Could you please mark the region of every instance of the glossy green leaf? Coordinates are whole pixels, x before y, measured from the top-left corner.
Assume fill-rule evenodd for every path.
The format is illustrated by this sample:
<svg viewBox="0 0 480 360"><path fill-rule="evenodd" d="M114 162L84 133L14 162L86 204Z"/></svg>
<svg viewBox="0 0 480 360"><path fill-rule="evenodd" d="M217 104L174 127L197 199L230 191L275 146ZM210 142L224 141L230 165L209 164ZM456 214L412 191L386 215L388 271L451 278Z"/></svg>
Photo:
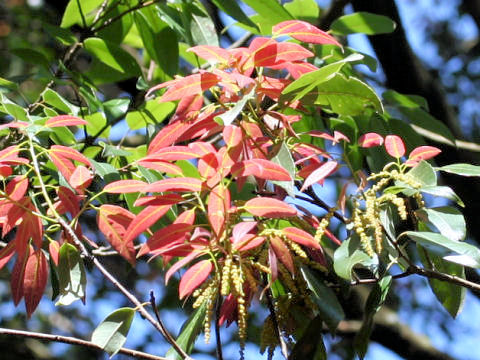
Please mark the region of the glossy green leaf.
<svg viewBox="0 0 480 360"><path fill-rule="evenodd" d="M426 186L436 186L437 182L437 179L435 171L429 163L425 161L421 161L418 165L410 170L408 174L423 185Z"/></svg>
<svg viewBox="0 0 480 360"><path fill-rule="evenodd" d="M429 284L437 299L450 314L454 318L461 312L465 300L466 288L447 282L429 278ZM446 261L432 252L427 252L425 249L419 248L419 252L420 258L424 266L429 269L433 269L439 272L459 277L465 279L465 272L463 266Z"/></svg>
<svg viewBox="0 0 480 360"><path fill-rule="evenodd" d="M29 119L27 111L22 107L16 104L0 93L0 111L10 115L16 120L27 121L29 121Z"/></svg>
<svg viewBox="0 0 480 360"><path fill-rule="evenodd" d="M360 265L371 269L375 269L378 263L378 259L369 257L361 248L361 244L357 235L352 235L348 240L343 241L341 246L337 248L334 254L334 261L333 266L336 274L342 278L351 281L352 279L352 271L355 266Z"/></svg>
<svg viewBox="0 0 480 360"><path fill-rule="evenodd" d="M370 340L370 335L372 331L374 323L373 319L375 314L379 311L385 300L392 283L392 276L386 276L376 283L369 295L365 307L365 316L361 327L354 340L354 345L356 352L361 359L365 358Z"/></svg>
<svg viewBox="0 0 480 360"><path fill-rule="evenodd" d="M385 16L366 12L356 12L356 13L345 15L340 17L333 22L330 28L334 33L341 35L346 35L354 33L361 33L371 35L389 33L393 32L395 30L396 24L389 18Z"/></svg>
<svg viewBox="0 0 480 360"><path fill-rule="evenodd" d="M77 116L79 112L79 107L72 104L59 94L55 91L51 89L47 89L42 93L42 97L45 103L48 104L65 113Z"/></svg>
<svg viewBox="0 0 480 360"><path fill-rule="evenodd" d="M58 276L59 280L60 296L55 305L69 305L80 298L83 302L84 301L86 286L86 274L83 262L79 252L75 246L66 242L60 247L59 253Z"/></svg>
<svg viewBox="0 0 480 360"><path fill-rule="evenodd" d="M124 117L129 107L131 100L127 98L121 98L117 99L112 99L107 101L103 103L103 109L108 123L116 122L120 119Z"/></svg>
<svg viewBox="0 0 480 360"><path fill-rule="evenodd" d="M106 184L115 181L120 180L120 176L119 172L115 167L108 163L101 162L97 162L91 159L90 160L95 170L96 175L97 175L104 180Z"/></svg>
<svg viewBox="0 0 480 360"><path fill-rule="evenodd" d="M262 17L268 19L275 23L293 19L291 15L280 3L275 0L264 0L260 1L256 0L243 0L243 2L250 6L254 10Z"/></svg>
<svg viewBox="0 0 480 360"><path fill-rule="evenodd" d="M250 19L243 11L236 0L212 0L213 3L221 10L239 22L249 26L256 27L256 26Z"/></svg>
<svg viewBox="0 0 480 360"><path fill-rule="evenodd" d="M148 12L144 11L135 13L135 21L144 45L147 52L164 73L172 77L178 72L179 56L179 49L177 36L174 30L169 27L167 23L156 17L153 11Z"/></svg>
<svg viewBox="0 0 480 360"><path fill-rule="evenodd" d="M99 136L101 138L106 138L109 136L110 126L107 126L107 120L104 113L100 112L96 112L90 115L86 115L84 118L88 123L86 126L88 134Z"/></svg>
<svg viewBox="0 0 480 360"><path fill-rule="evenodd" d="M108 12L108 16L101 23L106 23L113 19L118 18L116 20L109 23L109 25L104 28L97 33L97 36L105 40L118 44L122 43L123 40L129 32L133 24L133 18L131 13L125 13L131 6L119 2Z"/></svg>
<svg viewBox="0 0 480 360"><path fill-rule="evenodd" d="M466 223L463 214L455 208L447 206L442 207L432 208L423 208L416 211L416 215L423 221L432 223L442 235L452 240L459 241L464 239L466 235Z"/></svg>
<svg viewBox="0 0 480 360"><path fill-rule="evenodd" d="M107 157L118 157L123 156L123 157L132 155L130 154L132 153L121 148L114 145L106 144L105 142L101 141L100 140L99 144L103 149L102 156Z"/></svg>
<svg viewBox="0 0 480 360"><path fill-rule="evenodd" d="M3 78L0 77L0 92L4 92L15 91L18 89L18 84L7 79Z"/></svg>
<svg viewBox="0 0 480 360"><path fill-rule="evenodd" d="M421 188L421 192L425 193L439 197L442 197L450 200L458 204L459 206L464 207L465 205L461 199L458 196L450 187L444 186L426 186Z"/></svg>
<svg viewBox="0 0 480 360"><path fill-rule="evenodd" d="M92 334L91 341L95 344L99 346L112 357L114 355L120 350L126 341L129 330L135 314L135 310L131 308L125 307L116 310L107 316L97 327Z"/></svg>
<svg viewBox="0 0 480 360"><path fill-rule="evenodd" d="M232 123L238 116L242 111L248 101L253 99L256 95L255 88L253 88L249 93L242 97L239 101L235 103L235 105L226 112L222 114L215 117L214 119L218 124L226 126L231 125Z"/></svg>
<svg viewBox="0 0 480 360"><path fill-rule="evenodd" d="M47 23L43 23L42 25L46 32L53 38L62 44L67 46L72 45L77 41L77 40L73 33L68 30L64 28L58 27Z"/></svg>
<svg viewBox="0 0 480 360"><path fill-rule="evenodd" d="M186 322L183 325L179 335L176 341L177 343L185 352L190 353L193 349L195 341L200 333L203 329L204 320L206 312L206 306L204 302L200 307L196 309ZM183 360L182 358L172 347L166 354L167 359Z"/></svg>
<svg viewBox="0 0 480 360"><path fill-rule="evenodd" d="M171 112L175 109L176 105L172 102L168 102L162 103L157 100L151 100L146 102L137 110L128 112L126 116L126 121L130 129L135 130L143 128L148 124L158 124L164 121Z"/></svg>
<svg viewBox="0 0 480 360"><path fill-rule="evenodd" d="M480 250L476 247L467 243L452 240L440 234L431 232L418 232L408 231L402 234L405 235L430 251L440 256L445 260L469 267L480 268Z"/></svg>
<svg viewBox="0 0 480 360"><path fill-rule="evenodd" d="M413 124L419 127L439 135L445 139L450 145L455 145L455 139L452 133L448 127L443 123L438 120L427 112L420 108L414 108L400 107L399 109L402 114Z"/></svg>
<svg viewBox="0 0 480 360"><path fill-rule="evenodd" d="M219 40L216 32L214 23L200 2L194 2L190 4L184 4L189 8L189 12L191 16L190 23L190 30L194 45L206 45L219 46Z"/></svg>
<svg viewBox="0 0 480 360"><path fill-rule="evenodd" d="M98 8L102 4L104 0L70 0L66 8L62 18L61 25L62 28L66 28L70 27L75 24L84 25L90 25L92 19L91 14L94 10ZM83 18L85 18L87 24L83 24Z"/></svg>
<svg viewBox="0 0 480 360"><path fill-rule="evenodd" d="M295 0L288 2L283 5L286 10L290 13L293 18L304 21L314 24L317 22L320 11L318 4L315 0Z"/></svg>
<svg viewBox="0 0 480 360"><path fill-rule="evenodd" d="M438 170L458 175L470 177L471 176L476 176L474 177L480 176L480 166L478 166L466 163L457 163L436 168L436 170Z"/></svg>
<svg viewBox="0 0 480 360"><path fill-rule="evenodd" d="M282 142L278 151L276 155L272 159L271 157L271 161L283 167L289 174L292 180L288 181L272 181L272 183L277 185L281 187L286 191L288 195L294 198L295 196L295 192L294 181L296 173L296 167L290 151L287 145L283 142Z"/></svg>
<svg viewBox="0 0 480 360"><path fill-rule="evenodd" d="M360 60L364 57L359 54L353 54L340 61L326 65L315 71L307 73L291 83L283 90L279 102L282 103L288 101L292 102L301 99L310 92L315 89L315 87L325 82L334 77L347 62L351 62Z"/></svg>
<svg viewBox="0 0 480 360"><path fill-rule="evenodd" d="M409 108L416 108L421 107L428 111L428 104L425 98L421 97L417 95L408 95L402 94L393 90L386 90L381 96L388 102L392 104L401 106Z"/></svg>
<svg viewBox="0 0 480 360"><path fill-rule="evenodd" d="M312 93L317 96L313 103L320 105L326 105L331 107L332 111L341 115L349 115L353 116L361 114L368 108L372 108L376 111L382 113L383 107L381 101L374 90L370 86L356 78L352 77L348 78L338 72L334 77L327 81L322 83L315 88Z"/></svg>
<svg viewBox="0 0 480 360"><path fill-rule="evenodd" d="M117 45L115 43L109 42L99 38L89 38L84 41L84 46L86 50L98 59L98 60L114 70L126 76L141 76L141 70L134 57Z"/></svg>
<svg viewBox="0 0 480 360"><path fill-rule="evenodd" d="M301 266L301 272L308 287L312 293L312 298L318 307L320 316L332 332L334 332L337 327L339 322L344 319L345 315L343 310L335 294L332 289L328 287L320 280L308 268Z"/></svg>

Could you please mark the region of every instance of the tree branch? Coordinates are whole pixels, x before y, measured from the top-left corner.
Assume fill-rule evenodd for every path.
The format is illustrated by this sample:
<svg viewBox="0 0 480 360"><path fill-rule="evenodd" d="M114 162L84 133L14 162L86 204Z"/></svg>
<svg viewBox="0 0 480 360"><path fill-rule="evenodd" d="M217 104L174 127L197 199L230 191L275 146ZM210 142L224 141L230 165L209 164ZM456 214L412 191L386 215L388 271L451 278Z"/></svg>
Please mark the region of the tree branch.
<svg viewBox="0 0 480 360"><path fill-rule="evenodd" d="M321 13L317 26L323 30L328 31L333 21L342 15L344 7L351 1L349 0L334 0L326 11Z"/></svg>
<svg viewBox="0 0 480 360"><path fill-rule="evenodd" d="M101 347L96 344L92 342L72 337L34 332L10 329L0 328L0 335L8 335L17 336L36 339L44 341L50 341L64 343L68 344L81 346L101 351L105 351ZM120 353L141 359L154 360L166 360L166 358L157 356L139 351L131 349L126 348L122 348L118 351Z"/></svg>

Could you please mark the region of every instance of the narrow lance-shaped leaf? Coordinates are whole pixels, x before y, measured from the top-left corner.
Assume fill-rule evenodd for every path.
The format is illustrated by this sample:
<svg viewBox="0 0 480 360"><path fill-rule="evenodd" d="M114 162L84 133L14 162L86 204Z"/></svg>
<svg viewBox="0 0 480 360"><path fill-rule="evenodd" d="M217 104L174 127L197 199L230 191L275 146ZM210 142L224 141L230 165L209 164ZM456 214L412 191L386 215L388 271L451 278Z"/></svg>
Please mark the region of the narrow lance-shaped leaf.
<svg viewBox="0 0 480 360"><path fill-rule="evenodd" d="M120 308L109 314L95 330L92 334L91 342L99 346L111 356L115 355L122 347L126 341L129 330L135 313L135 309L129 308Z"/></svg>
<svg viewBox="0 0 480 360"><path fill-rule="evenodd" d="M148 184L142 181L138 180L119 180L114 182L110 183L104 187L103 191L110 193L114 193L119 194L128 193L143 192L143 190Z"/></svg>
<svg viewBox="0 0 480 360"><path fill-rule="evenodd" d="M275 253L277 258L288 270L292 274L294 275L295 269L292 256L288 248L282 240L278 237L275 236L270 238L270 245Z"/></svg>
<svg viewBox="0 0 480 360"><path fill-rule="evenodd" d="M275 218L284 217L291 217L297 215L297 210L286 203L282 201L273 198L261 197L257 197L245 202L244 209L254 215L258 216Z"/></svg>
<svg viewBox="0 0 480 360"><path fill-rule="evenodd" d="M312 172L305 180L303 185L302 186L301 191L303 191L310 186L316 183L322 182L326 177L330 175L336 170L338 163L335 161L328 161Z"/></svg>
<svg viewBox="0 0 480 360"><path fill-rule="evenodd" d="M418 164L421 160L425 160L430 159L438 155L441 151L441 150L435 147L431 146L420 146L411 151L407 160L405 164L408 166L414 166Z"/></svg>
<svg viewBox="0 0 480 360"><path fill-rule="evenodd" d="M315 240L313 236L307 232L301 229L292 227L287 227L283 229L282 228L282 233L290 240L302 245L313 248L317 249L321 248L319 243Z"/></svg>
<svg viewBox="0 0 480 360"><path fill-rule="evenodd" d="M168 248L172 244L183 243L187 236L191 231L193 227L191 224L185 223L173 223L155 232L140 249L136 257L140 257L150 252L159 251L163 248Z"/></svg>
<svg viewBox="0 0 480 360"><path fill-rule="evenodd" d="M25 267L25 271L23 287L23 291L25 300L25 304L28 318L34 312L40 301L47 283L48 275L48 266L46 258L42 250L40 249L31 254L28 259Z"/></svg>
<svg viewBox="0 0 480 360"><path fill-rule="evenodd" d="M148 228L158 221L161 217L165 215L171 207L171 203L167 205L152 205L148 206L139 213L131 222L125 232L124 237L124 242L131 242L139 235Z"/></svg>
<svg viewBox="0 0 480 360"><path fill-rule="evenodd" d="M52 117L46 121L45 126L53 128L54 127L73 126L84 125L88 125L87 121L84 120L78 117L70 115L60 115Z"/></svg>
<svg viewBox="0 0 480 360"><path fill-rule="evenodd" d="M213 263L209 260L202 260L194 265L185 272L180 281L179 288L179 295L180 299L182 299L190 294L207 279L211 272L213 268Z"/></svg>
<svg viewBox="0 0 480 360"><path fill-rule="evenodd" d="M341 46L341 45L335 38L330 35L307 22L298 20L288 20L290 21L285 21L278 24L273 27L272 30L274 36L288 35L297 40L309 43L318 44L331 44Z"/></svg>

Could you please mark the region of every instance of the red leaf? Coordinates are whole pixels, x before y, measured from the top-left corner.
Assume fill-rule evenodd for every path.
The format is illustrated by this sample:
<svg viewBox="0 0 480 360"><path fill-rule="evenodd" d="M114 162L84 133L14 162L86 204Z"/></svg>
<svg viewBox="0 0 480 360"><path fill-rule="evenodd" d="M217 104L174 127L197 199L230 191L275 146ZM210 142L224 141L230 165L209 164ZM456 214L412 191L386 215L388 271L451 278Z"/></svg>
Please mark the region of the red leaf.
<svg viewBox="0 0 480 360"><path fill-rule="evenodd" d="M170 193L172 194L168 194L157 196L147 196L140 198L135 201L134 206L149 206L168 205L172 205L180 202L184 200L182 196L178 194Z"/></svg>
<svg viewBox="0 0 480 360"><path fill-rule="evenodd" d="M259 159L252 159L243 161L232 166L231 172L233 176L247 176L252 175L258 178L267 180L284 181L288 181L292 180L290 175L286 169L279 165L269 160Z"/></svg>
<svg viewBox="0 0 480 360"><path fill-rule="evenodd" d="M316 66L307 62L299 61L295 62L290 62L285 65L286 69L295 80L299 78L304 74L314 71L319 70Z"/></svg>
<svg viewBox="0 0 480 360"><path fill-rule="evenodd" d="M60 186L57 192L61 204L66 210L68 213L69 211L72 216L72 217L76 217L80 210L80 206L78 197L68 188L63 186Z"/></svg>
<svg viewBox="0 0 480 360"><path fill-rule="evenodd" d="M328 176L332 174L337 168L337 164L338 165L336 161L329 161L325 163L324 163L310 174L305 180L300 191L302 191L312 185L316 183L321 182Z"/></svg>
<svg viewBox="0 0 480 360"><path fill-rule="evenodd" d="M235 242L233 247L237 250L242 252L250 250L259 246L265 242L265 238L261 236L258 236L254 234L247 234L237 242L236 243Z"/></svg>
<svg viewBox="0 0 480 360"><path fill-rule="evenodd" d="M317 28L309 23L304 21L294 20L290 20L279 23L272 28L272 32L274 36L287 35L293 38L303 42L318 44L333 44L338 46L342 46L335 38L323 31Z"/></svg>
<svg viewBox="0 0 480 360"><path fill-rule="evenodd" d="M49 244L49 251L50 257L55 265L58 266L59 260L59 255L60 245L58 241L50 241Z"/></svg>
<svg viewBox="0 0 480 360"><path fill-rule="evenodd" d="M57 155L68 159L72 161L77 161L82 163L88 166L91 166L90 160L78 151L72 148L64 146L58 145L54 145L50 147L49 153L51 154L53 153Z"/></svg>
<svg viewBox="0 0 480 360"><path fill-rule="evenodd" d="M12 203L5 203L0 209L0 216L4 218L2 226L2 238L16 226L19 219L25 214L26 210L20 206L16 204ZM29 198L23 197L19 202L22 206L27 206L30 202Z"/></svg>
<svg viewBox="0 0 480 360"><path fill-rule="evenodd" d="M239 127L235 125L229 125L224 127L223 132L223 138L227 148L231 148L237 146L242 142L243 138L243 133L240 127Z"/></svg>
<svg viewBox="0 0 480 360"><path fill-rule="evenodd" d="M237 307L237 301L235 297L231 294L229 294L225 299L222 304L220 311L220 316L218 322L219 322L219 326L222 326L227 320L227 326L228 328L229 324L233 322L235 318L235 311Z"/></svg>
<svg viewBox="0 0 480 360"><path fill-rule="evenodd" d="M204 73L191 75L175 80L169 88L163 95L160 99L160 102L166 102L171 101L178 100L186 96L189 96L201 93L206 90L217 84L220 78L216 75L208 72L202 72Z"/></svg>
<svg viewBox="0 0 480 360"><path fill-rule="evenodd" d="M212 63L221 63L226 64L229 62L230 56L229 52L222 48L216 46L206 45L200 45L198 46L192 47L187 50L187 52L194 52L198 56Z"/></svg>
<svg viewBox="0 0 480 360"><path fill-rule="evenodd" d="M143 181L137 180L119 180L110 183L104 187L103 191L110 193L115 193L119 194L128 193L145 192L145 188L149 185Z"/></svg>
<svg viewBox="0 0 480 360"><path fill-rule="evenodd" d="M145 192L159 192L172 191L187 192L191 191L198 192L202 190L203 184L201 180L195 178L185 177L181 177L177 178L170 178L157 181L144 187L143 190Z"/></svg>
<svg viewBox="0 0 480 360"><path fill-rule="evenodd" d="M195 221L195 208L191 208L193 209L186 210L179 215L177 217L174 222L175 223L186 223L192 225Z"/></svg>
<svg viewBox="0 0 480 360"><path fill-rule="evenodd" d="M78 117L69 115L58 115L60 116L55 116L51 118L46 121L45 126L52 128L55 127L69 126L84 125L88 125L87 121L84 120Z"/></svg>
<svg viewBox="0 0 480 360"><path fill-rule="evenodd" d="M10 166L6 165L0 165L0 177L6 178L6 177L10 176L13 172L12 168Z"/></svg>
<svg viewBox="0 0 480 360"><path fill-rule="evenodd" d="M213 263L209 260L202 260L194 265L185 272L180 281L179 288L179 298L182 299L187 296L188 296L199 286L207 279L213 268Z"/></svg>
<svg viewBox="0 0 480 360"><path fill-rule="evenodd" d="M93 176L91 172L85 166L81 165L80 165L76 167L76 168L68 181L71 186L75 189L80 191L87 188L91 183L93 179Z"/></svg>
<svg viewBox="0 0 480 360"><path fill-rule="evenodd" d="M409 155L409 157L405 164L408 166L414 166L418 164L421 160L426 160L434 157L439 154L441 150L435 147L431 146L422 146L415 148Z"/></svg>
<svg viewBox="0 0 480 360"><path fill-rule="evenodd" d="M371 132L373 133L367 133L362 135L358 140L359 147L360 146L364 148L368 148L382 145L384 140L382 136L376 133Z"/></svg>
<svg viewBox="0 0 480 360"><path fill-rule="evenodd" d="M167 226L155 232L140 249L137 255L139 257L151 252L157 252L160 250L164 250L169 247L173 244L179 243L183 243L187 236L191 231L193 226L189 224L185 223L175 223Z"/></svg>
<svg viewBox="0 0 480 360"><path fill-rule="evenodd" d="M273 247L269 247L268 250L269 259L269 263L271 274L271 281L274 282L277 280L278 276L278 262L277 257L273 249Z"/></svg>
<svg viewBox="0 0 480 360"><path fill-rule="evenodd" d="M8 243L5 247L0 250L0 269L2 269L9 261L15 254L16 244L15 245L15 240L13 240L9 242Z"/></svg>
<svg viewBox="0 0 480 360"><path fill-rule="evenodd" d="M181 176L183 173L180 167L174 164L164 161L157 161L153 159L150 159L148 156L144 158L137 161L137 164L146 168L155 170L159 172L174 175Z"/></svg>
<svg viewBox="0 0 480 360"><path fill-rule="evenodd" d="M197 157L202 157L211 153L216 153L216 148L211 144L207 142L197 141L196 142L192 142L187 145L189 149L197 154Z"/></svg>
<svg viewBox="0 0 480 360"><path fill-rule="evenodd" d="M28 318L34 312L40 301L47 283L48 273L48 266L46 258L41 249L39 249L31 254L28 259L25 268L23 287L23 292L25 300L25 304Z"/></svg>
<svg viewBox="0 0 480 360"><path fill-rule="evenodd" d="M135 251L133 241L127 241L125 235L128 227L136 216L131 212L119 206L106 204L100 207L97 214L97 223L100 230L105 236L108 241L117 252L133 266L135 266Z"/></svg>
<svg viewBox="0 0 480 360"><path fill-rule="evenodd" d="M22 218L22 222L18 225L16 235L16 250L18 254L23 253L26 249L28 245L30 238L32 238L35 245L40 248L42 246L43 234L43 225L40 218L33 214L29 212L25 212ZM38 212L35 206L30 202L25 205L29 210Z"/></svg>
<svg viewBox="0 0 480 360"><path fill-rule="evenodd" d="M155 223L157 221L171 208L171 205L160 205L158 206L148 206L140 212L130 224L127 229L124 236L125 237L124 242L130 242L140 234Z"/></svg>
<svg viewBox="0 0 480 360"><path fill-rule="evenodd" d="M292 227L288 227L283 229L282 230L283 234L291 240L299 244L309 247L317 249L321 249L319 243L315 240L313 236L307 232L301 229Z"/></svg>
<svg viewBox="0 0 480 360"><path fill-rule="evenodd" d="M188 147L186 146L168 146L170 147L165 147L157 150L154 154L149 155L145 158L141 160L148 161L171 161L184 160L188 160L199 157L199 155Z"/></svg>
<svg viewBox="0 0 480 360"><path fill-rule="evenodd" d="M208 204L208 219L212 228L214 233L219 237L223 233L224 229L224 225L230 208L230 193L228 189L222 184L218 184L210 193Z"/></svg>
<svg viewBox="0 0 480 360"><path fill-rule="evenodd" d="M18 157L19 149L18 145L13 145L8 147L1 151L0 152L0 164L5 165L16 165L21 163L26 164L30 163L28 159Z"/></svg>
<svg viewBox="0 0 480 360"><path fill-rule="evenodd" d="M75 166L72 161L65 157L64 156L60 156L60 154L55 152L50 152L50 159L66 180L70 179L70 178L75 170Z"/></svg>
<svg viewBox="0 0 480 360"><path fill-rule="evenodd" d="M171 146L183 132L192 125L185 123L181 121L177 121L170 124L161 129L157 134L152 140L149 145L147 154L149 155L153 154L157 151L167 146Z"/></svg>
<svg viewBox="0 0 480 360"><path fill-rule="evenodd" d="M204 178L209 179L215 175L219 174L218 173L219 162L218 161L217 154L215 153L210 153L208 154L203 156L198 162L198 168L200 175Z"/></svg>
<svg viewBox="0 0 480 360"><path fill-rule="evenodd" d="M23 254L18 254L15 264L12 271L10 282L13 301L16 307L24 295L23 289L24 289L23 285L26 265L29 255L34 251L30 245L30 251L27 251Z"/></svg>
<svg viewBox="0 0 480 360"><path fill-rule="evenodd" d="M176 262L169 269L166 273L165 276L165 285L167 285L171 276L181 268L189 263L196 258L202 254L199 252L193 252L195 253L191 253L182 259Z"/></svg>
<svg viewBox="0 0 480 360"><path fill-rule="evenodd" d="M405 145L403 141L399 136L395 135L388 135L385 139L385 143L384 145L387 152L387 153L393 157L398 158L402 157L405 153Z"/></svg>
<svg viewBox="0 0 480 360"><path fill-rule="evenodd" d="M289 217L297 215L297 210L286 203L282 201L273 198L261 197L256 197L246 202L244 206L245 210L256 216L269 217L274 218L285 217Z"/></svg>
<svg viewBox="0 0 480 360"><path fill-rule="evenodd" d="M29 183L27 177L18 175L14 178L7 184L6 188L6 192L11 200L16 201L18 201L23 198L28 188Z"/></svg>
<svg viewBox="0 0 480 360"><path fill-rule="evenodd" d="M270 244L274 251L276 256L285 266L290 272L292 275L294 272L294 268L293 259L292 257L289 249L279 237L274 236L270 238Z"/></svg>

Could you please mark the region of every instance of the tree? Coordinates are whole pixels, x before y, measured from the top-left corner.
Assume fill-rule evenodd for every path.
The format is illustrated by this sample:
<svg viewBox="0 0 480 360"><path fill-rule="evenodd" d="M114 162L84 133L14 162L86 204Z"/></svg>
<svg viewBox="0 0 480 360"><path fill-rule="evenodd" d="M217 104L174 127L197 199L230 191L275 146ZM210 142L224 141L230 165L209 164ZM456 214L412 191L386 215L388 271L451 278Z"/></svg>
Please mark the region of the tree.
<svg viewBox="0 0 480 360"><path fill-rule="evenodd" d="M322 14L314 1L298 0L281 5L275 1L243 1L257 13L249 17L236 2L164 1L69 1L62 13L60 25L44 20L38 42L46 42L48 51L25 45L10 45L9 53L21 59L25 74L35 71L33 76L1 78L2 148L0 152L0 223L4 240L0 264L7 272L14 305L24 300L27 318L32 316L48 287L59 307L86 300L86 282L106 281L127 301L98 324L89 341L76 337L3 329L0 333L69 343L153 360L160 356L123 348L136 311L173 347L166 356L188 358L200 331L208 343L213 325L217 358L222 358L224 326L235 322L241 358L247 341L253 341L271 358L276 348L288 359L322 358L327 356L322 334L329 331L345 338L344 358L350 347L363 358L371 338L407 357L450 358L386 319L396 314L387 297L395 296L395 281L416 275L426 278L437 299L454 318L461 310L467 289L479 292L474 270L464 271L480 267L480 249L466 241L468 217L462 216L463 198L456 195L456 180L448 187L438 181L448 175L475 179L480 173L469 157L456 157L445 146L465 148L439 87L420 68L408 48L393 1L374 8L362 2L352 2L357 13L341 16L346 1L338 1ZM143 278L134 267L144 267L147 259L152 269L163 267L166 284L180 271L176 307L183 301L193 309L178 338L172 335L161 319L155 293L138 293L127 286ZM392 90L385 91L381 97L354 66L362 64L375 70L376 60L347 46L344 36L358 32L371 35L392 33L409 69L402 74L417 74L424 82L402 87L404 80L387 66L393 62L389 35L372 39ZM226 48L219 47L220 10L234 18L248 33ZM252 306L264 313L260 326L252 326ZM442 206L435 206L426 196L445 199ZM331 204L322 188L337 193ZM133 274L117 276L119 264ZM19 8L18 20L31 10ZM171 295L178 286L166 285ZM248 336L257 327L258 336Z"/></svg>

